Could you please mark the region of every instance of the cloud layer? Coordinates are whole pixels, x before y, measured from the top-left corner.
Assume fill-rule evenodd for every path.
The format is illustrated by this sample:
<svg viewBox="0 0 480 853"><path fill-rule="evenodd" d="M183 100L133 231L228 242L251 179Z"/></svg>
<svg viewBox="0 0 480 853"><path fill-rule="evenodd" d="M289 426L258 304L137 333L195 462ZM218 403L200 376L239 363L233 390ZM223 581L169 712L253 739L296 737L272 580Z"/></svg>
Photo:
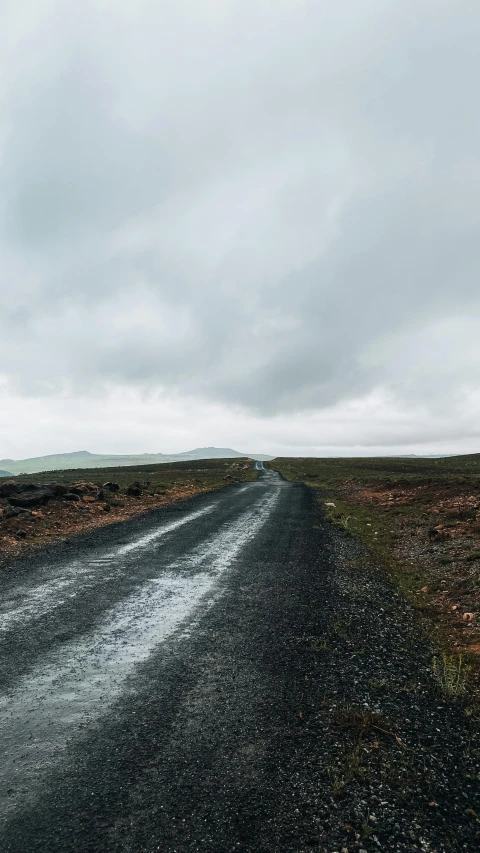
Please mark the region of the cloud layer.
<svg viewBox="0 0 480 853"><path fill-rule="evenodd" d="M10 405L20 414L22 398L81 399L108 394L114 406L119 394L135 394L139 408L163 394L163 407L195 399L196 412L216 411L224 424L243 418L246 431L256 422L285 436L296 423L297 442L289 433L287 447L303 447L301 423L309 422L309 448L330 444L312 436L329 412L337 411L346 446L403 446L397 425L407 413L417 413L408 432L409 445L437 441L436 431L465 448L479 435L477 391L480 362L480 130L475 88L479 73L480 6L472 0L321 0L188 0L144 2L25 2L6 4L1 25L2 82L0 184L0 366ZM381 399L385 415L379 435L374 401ZM352 415L351 406L361 405L362 425Z"/></svg>

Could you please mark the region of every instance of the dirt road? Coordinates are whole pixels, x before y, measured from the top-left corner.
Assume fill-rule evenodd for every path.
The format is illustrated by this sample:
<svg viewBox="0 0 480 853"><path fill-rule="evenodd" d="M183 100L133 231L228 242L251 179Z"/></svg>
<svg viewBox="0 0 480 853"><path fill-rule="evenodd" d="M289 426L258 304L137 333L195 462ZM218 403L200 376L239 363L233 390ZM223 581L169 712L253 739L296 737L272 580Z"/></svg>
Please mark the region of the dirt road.
<svg viewBox="0 0 480 853"><path fill-rule="evenodd" d="M317 521L305 487L285 482L274 472L261 471L258 480L157 511L119 526L107 527L12 564L2 574L0 607L1 689L0 850L18 853L234 851L437 850L478 850L478 768L474 731L463 710L437 696L430 674L430 651L396 591L368 576L348 575L348 549L357 546ZM358 724L358 708L371 715Z"/></svg>

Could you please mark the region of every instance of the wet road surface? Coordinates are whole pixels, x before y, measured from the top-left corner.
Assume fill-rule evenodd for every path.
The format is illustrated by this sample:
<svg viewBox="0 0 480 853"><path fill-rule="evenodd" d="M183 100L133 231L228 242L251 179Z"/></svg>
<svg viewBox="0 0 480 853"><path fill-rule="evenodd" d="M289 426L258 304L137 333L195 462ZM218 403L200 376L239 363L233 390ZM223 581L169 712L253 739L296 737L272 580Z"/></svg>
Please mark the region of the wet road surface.
<svg viewBox="0 0 480 853"><path fill-rule="evenodd" d="M287 719L297 718L302 675L295 670L294 655L284 653L292 634L302 635L321 606L328 573L313 545L308 493L302 486L286 483L274 472L261 471L257 481L198 498L89 535L16 563L2 573L0 609L0 735L1 741L0 806L2 851L206 851L285 849L275 828L284 753L278 739Z"/></svg>

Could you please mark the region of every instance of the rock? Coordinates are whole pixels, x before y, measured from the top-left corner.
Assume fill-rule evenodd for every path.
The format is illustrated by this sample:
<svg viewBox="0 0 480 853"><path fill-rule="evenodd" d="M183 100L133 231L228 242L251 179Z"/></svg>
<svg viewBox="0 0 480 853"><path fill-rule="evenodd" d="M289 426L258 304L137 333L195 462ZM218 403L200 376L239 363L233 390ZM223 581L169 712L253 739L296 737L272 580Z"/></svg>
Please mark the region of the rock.
<svg viewBox="0 0 480 853"><path fill-rule="evenodd" d="M97 486L93 483L84 483L83 481L79 483L74 483L68 488L69 493L77 495L87 495L91 492L97 492Z"/></svg>
<svg viewBox="0 0 480 853"><path fill-rule="evenodd" d="M473 622L475 618L476 614L471 612L465 612L462 618L464 622L469 623Z"/></svg>
<svg viewBox="0 0 480 853"><path fill-rule="evenodd" d="M23 529L19 529L14 534L16 538L21 539L25 539L27 536L27 531L26 531Z"/></svg>
<svg viewBox="0 0 480 853"><path fill-rule="evenodd" d="M72 501L72 502L81 500L81 496L75 492L67 492L64 496L64 500L68 501Z"/></svg>
<svg viewBox="0 0 480 853"><path fill-rule="evenodd" d="M13 481L8 481L0 484L0 497L9 497L16 494L20 491L20 485Z"/></svg>
<svg viewBox="0 0 480 853"><path fill-rule="evenodd" d="M3 516L3 519L7 519L21 516L22 517L29 516L32 514L27 510L19 507L15 507L10 505L7 507Z"/></svg>
<svg viewBox="0 0 480 853"><path fill-rule="evenodd" d="M96 499L100 501L104 501L105 499L105 494L102 488L101 490L97 493Z"/></svg>
<svg viewBox="0 0 480 853"><path fill-rule="evenodd" d="M86 502L94 503L98 499L94 496L89 494L83 496L83 500Z"/></svg>
<svg viewBox="0 0 480 853"><path fill-rule="evenodd" d="M103 506L103 510L106 512L110 512L111 510L111 506L108 504L104 504Z"/></svg>
<svg viewBox="0 0 480 853"><path fill-rule="evenodd" d="M103 484L103 489L105 489L111 492L117 492L121 489L120 488L119 484L114 482L107 482Z"/></svg>
<svg viewBox="0 0 480 853"><path fill-rule="evenodd" d="M45 484L44 488L52 491L55 497L62 497L69 492L69 487L63 484L59 483L55 483L51 484Z"/></svg>
<svg viewBox="0 0 480 853"><path fill-rule="evenodd" d="M451 536L450 532L444 525L440 524L428 530L428 537L431 542L447 539Z"/></svg>
<svg viewBox="0 0 480 853"><path fill-rule="evenodd" d="M8 498L9 503L13 506L28 509L44 505L55 496L51 490L38 490L37 492L21 494Z"/></svg>
<svg viewBox="0 0 480 853"><path fill-rule="evenodd" d="M135 482L128 486L126 490L126 494L130 496L139 497L140 497L142 493L142 489L141 485L137 482Z"/></svg>

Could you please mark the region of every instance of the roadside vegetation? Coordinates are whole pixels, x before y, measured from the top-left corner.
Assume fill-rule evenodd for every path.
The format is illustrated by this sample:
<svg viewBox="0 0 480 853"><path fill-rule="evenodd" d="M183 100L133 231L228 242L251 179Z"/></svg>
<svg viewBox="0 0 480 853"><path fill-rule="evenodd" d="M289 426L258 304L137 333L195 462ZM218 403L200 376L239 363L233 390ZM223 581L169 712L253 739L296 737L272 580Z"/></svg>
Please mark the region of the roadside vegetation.
<svg viewBox="0 0 480 853"><path fill-rule="evenodd" d="M438 459L406 458L278 458L267 464L291 481L302 481L312 490L319 509L329 521L366 545L370 557L368 567L387 574L399 587L416 609L424 627L437 651L432 660L432 672L441 691L452 698L465 702L468 712L480 708L480 454ZM361 570L366 567L364 558L357 556L352 567Z"/></svg>
<svg viewBox="0 0 480 853"><path fill-rule="evenodd" d="M255 479L257 474L249 459L213 459L112 468L65 470L0 478L0 557L17 553L28 546L39 545L99 526L120 521L154 508L159 507L203 493L218 489L232 483Z"/></svg>

